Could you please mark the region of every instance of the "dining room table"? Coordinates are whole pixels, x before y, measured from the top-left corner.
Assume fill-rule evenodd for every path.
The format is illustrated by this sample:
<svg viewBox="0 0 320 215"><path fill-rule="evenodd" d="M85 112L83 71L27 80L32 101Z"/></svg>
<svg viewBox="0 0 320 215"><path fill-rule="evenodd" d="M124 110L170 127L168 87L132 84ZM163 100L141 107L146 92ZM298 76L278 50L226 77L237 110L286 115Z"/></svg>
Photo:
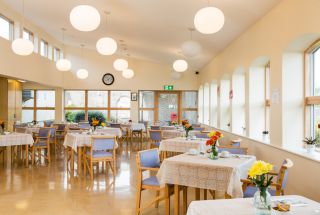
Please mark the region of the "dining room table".
<svg viewBox="0 0 320 215"><path fill-rule="evenodd" d="M28 167L29 159L28 161L29 153L29 146L31 146L34 144L34 140L31 134L23 133L17 133L13 132L11 133L9 132L3 135L0 135L0 145L1 147L16 146L23 146L23 145L27 146L25 151L26 161L26 167Z"/></svg>
<svg viewBox="0 0 320 215"><path fill-rule="evenodd" d="M223 199L215 200L193 201L191 202L188 208L187 215L248 215L255 214L255 211L253 202L253 198L238 198L234 199ZM320 215L320 203L317 202L302 196L294 195L286 195L284 196L275 196L271 197L272 207L276 207L277 203L285 203L290 204L290 211L286 212L282 212L272 209L272 215Z"/></svg>
<svg viewBox="0 0 320 215"><path fill-rule="evenodd" d="M120 128L104 127L100 128L97 128L96 131L99 135L100 134L113 135L120 138L122 136L122 132Z"/></svg>
<svg viewBox="0 0 320 215"><path fill-rule="evenodd" d="M74 154L77 153L77 170L79 175L81 174L82 170L81 165L82 167L82 158L83 148L86 146L91 146L91 141L92 137L105 135L106 136L112 136L116 137L117 136L113 134L103 133L95 132L97 133L84 132L80 133L67 133L65 137L64 144L63 144L66 149L70 148L71 150L71 157L70 161L71 165L71 169L74 170ZM118 143L116 141L115 148L119 147L118 146Z"/></svg>
<svg viewBox="0 0 320 215"><path fill-rule="evenodd" d="M256 160L256 157L252 155L232 155L227 158L220 158L216 160L210 159L208 154L194 154L185 153L170 158L164 159L156 176L161 186L167 190L170 185L174 185L174 214L179 215L180 211L179 198L179 187L182 186L196 188L196 199L200 199L200 189L212 190L222 192L233 198L242 198L243 196L242 185L240 180L243 178L247 178L247 174L249 169ZM166 209L170 206L166 205ZM170 198L167 195L166 198Z"/></svg>
<svg viewBox="0 0 320 215"><path fill-rule="evenodd" d="M160 152L177 152L184 153L189 151L192 149L194 149L198 151L199 152L204 152L211 147L207 147L206 144L207 139L205 138L191 138L181 137L182 136L174 138L169 139L165 139L160 142L159 149Z"/></svg>

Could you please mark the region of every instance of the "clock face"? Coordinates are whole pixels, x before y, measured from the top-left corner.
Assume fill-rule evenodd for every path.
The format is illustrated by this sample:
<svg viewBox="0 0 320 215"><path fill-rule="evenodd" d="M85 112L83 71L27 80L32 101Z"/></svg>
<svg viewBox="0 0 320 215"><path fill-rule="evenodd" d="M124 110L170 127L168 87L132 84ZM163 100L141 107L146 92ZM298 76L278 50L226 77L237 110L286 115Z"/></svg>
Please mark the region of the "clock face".
<svg viewBox="0 0 320 215"><path fill-rule="evenodd" d="M112 74L108 73L107 73L103 76L102 80L105 85L112 85L114 82L114 76Z"/></svg>

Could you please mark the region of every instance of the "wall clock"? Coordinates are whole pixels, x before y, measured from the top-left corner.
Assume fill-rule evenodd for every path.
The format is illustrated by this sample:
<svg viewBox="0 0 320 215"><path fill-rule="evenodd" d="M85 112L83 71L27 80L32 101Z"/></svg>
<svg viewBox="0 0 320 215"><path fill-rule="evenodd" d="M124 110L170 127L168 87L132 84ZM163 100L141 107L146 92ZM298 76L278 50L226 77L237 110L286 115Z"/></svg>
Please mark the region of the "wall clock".
<svg viewBox="0 0 320 215"><path fill-rule="evenodd" d="M110 73L106 73L102 78L102 82L106 85L112 85L113 84L115 79L114 80L114 76Z"/></svg>

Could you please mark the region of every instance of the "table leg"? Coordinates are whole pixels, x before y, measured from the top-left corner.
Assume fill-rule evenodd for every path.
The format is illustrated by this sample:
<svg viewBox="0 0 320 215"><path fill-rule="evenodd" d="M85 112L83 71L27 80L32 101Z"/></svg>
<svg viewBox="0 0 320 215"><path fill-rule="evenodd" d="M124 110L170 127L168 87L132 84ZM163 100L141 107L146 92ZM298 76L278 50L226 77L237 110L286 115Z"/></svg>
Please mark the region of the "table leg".
<svg viewBox="0 0 320 215"><path fill-rule="evenodd" d="M195 188L195 196L196 200L200 200L200 188Z"/></svg>
<svg viewBox="0 0 320 215"><path fill-rule="evenodd" d="M71 147L71 154L70 163L70 167L73 174L74 172L74 151Z"/></svg>
<svg viewBox="0 0 320 215"><path fill-rule="evenodd" d="M169 186L167 183L165 186L165 207L166 215L170 215L170 199Z"/></svg>
<svg viewBox="0 0 320 215"><path fill-rule="evenodd" d="M28 169L28 165L29 161L28 159L29 157L28 158L29 149L29 145L26 145L26 166Z"/></svg>
<svg viewBox="0 0 320 215"><path fill-rule="evenodd" d="M82 157L82 147L78 147L77 149L78 153L78 159L77 157L78 161L77 166L78 175L82 174L81 173L82 165L82 159L81 161Z"/></svg>
<svg viewBox="0 0 320 215"><path fill-rule="evenodd" d="M179 185L176 185L175 183L174 188L174 215L179 215L180 211L180 206L179 202L180 198Z"/></svg>

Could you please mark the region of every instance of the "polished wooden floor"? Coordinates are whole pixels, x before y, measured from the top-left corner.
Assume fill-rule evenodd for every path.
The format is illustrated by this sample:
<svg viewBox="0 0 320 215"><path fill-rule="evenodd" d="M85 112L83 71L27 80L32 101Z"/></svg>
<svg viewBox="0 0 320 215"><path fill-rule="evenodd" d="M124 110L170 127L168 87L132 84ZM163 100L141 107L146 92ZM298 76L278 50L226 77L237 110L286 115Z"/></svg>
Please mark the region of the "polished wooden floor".
<svg viewBox="0 0 320 215"><path fill-rule="evenodd" d="M100 165L100 173L95 174L93 182L88 175L87 177L70 174L67 170L66 161L63 150L54 154L50 165L45 164L25 167L22 162L10 162L10 155L7 156L5 164L0 163L0 215L27 214L75 214L79 215L86 214L110 214L121 215L134 214L135 210L136 182L136 172L135 153L125 147L118 152L117 175L114 181L110 170L108 178ZM161 202L158 209L154 207L144 210L142 214L155 215L164 214L164 202ZM146 203L156 194L150 191L143 191L142 202ZM193 197L189 195L191 201Z"/></svg>

